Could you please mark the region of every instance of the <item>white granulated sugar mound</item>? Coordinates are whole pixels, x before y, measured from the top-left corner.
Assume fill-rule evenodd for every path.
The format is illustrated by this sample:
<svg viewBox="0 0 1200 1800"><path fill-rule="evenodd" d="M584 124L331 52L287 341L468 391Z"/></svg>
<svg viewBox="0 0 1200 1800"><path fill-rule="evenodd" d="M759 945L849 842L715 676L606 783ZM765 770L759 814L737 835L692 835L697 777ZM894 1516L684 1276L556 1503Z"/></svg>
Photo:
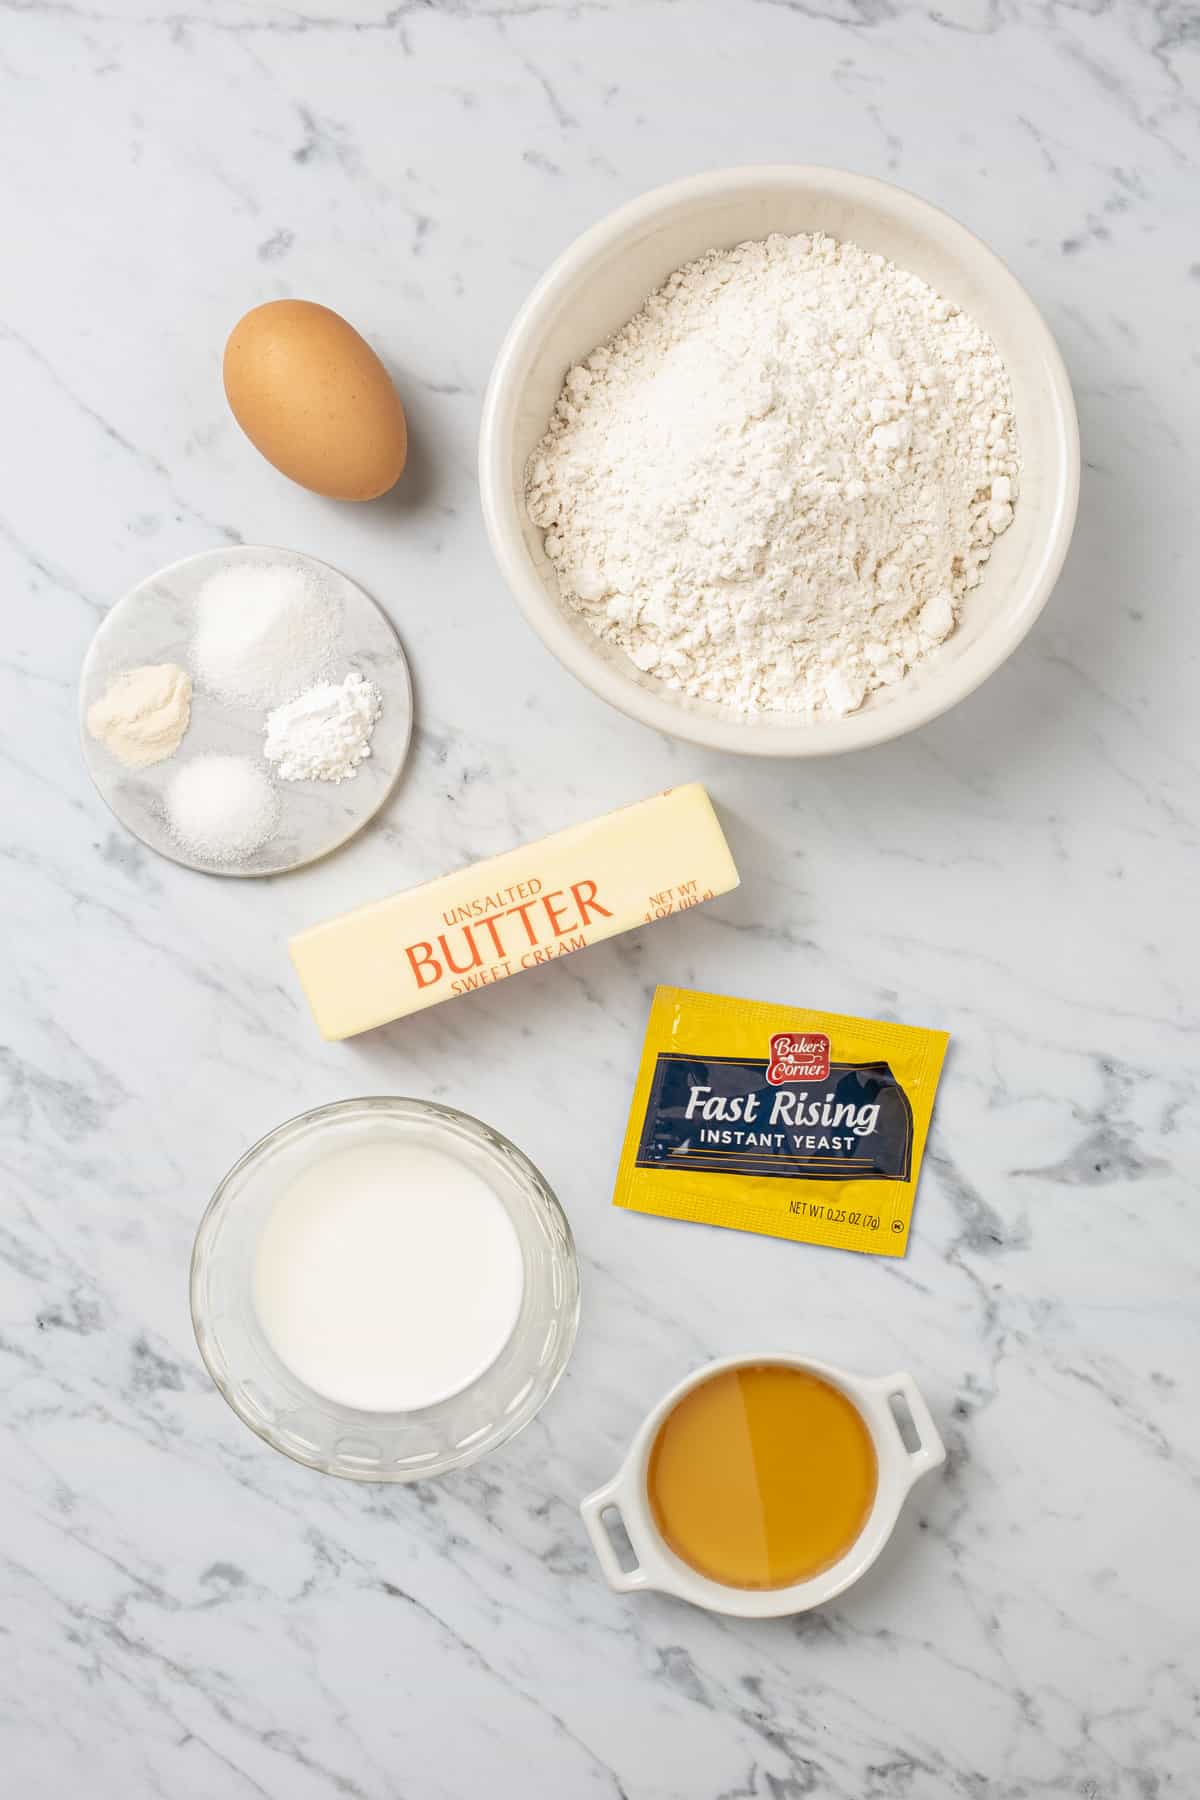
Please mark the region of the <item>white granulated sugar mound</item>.
<svg viewBox="0 0 1200 1800"><path fill-rule="evenodd" d="M354 671L342 683L322 682L267 715L263 755L284 781L314 780L336 782L356 776L359 764L370 755L370 740L383 705L379 688Z"/></svg>
<svg viewBox="0 0 1200 1800"><path fill-rule="evenodd" d="M677 271L619 334L569 371L556 410L527 470L527 507L558 573L563 598L595 631L668 686L746 712L849 713L879 686L894 683L953 631L964 595L978 583L994 537L1010 523L1019 465L1009 380L995 345L975 323L916 277L855 246L821 235L777 236L709 254Z"/></svg>
<svg viewBox="0 0 1200 1800"><path fill-rule="evenodd" d="M165 797L168 820L173 835L184 848L202 859L225 863L240 861L272 837L281 817L278 797L270 779L253 761L236 755L207 754L194 757L179 768L168 786Z"/></svg>
<svg viewBox="0 0 1200 1800"><path fill-rule="evenodd" d="M285 561L234 563L209 578L198 591L191 657L196 682L226 702L261 708L292 697L324 672L336 649L341 627L341 601L313 571Z"/></svg>

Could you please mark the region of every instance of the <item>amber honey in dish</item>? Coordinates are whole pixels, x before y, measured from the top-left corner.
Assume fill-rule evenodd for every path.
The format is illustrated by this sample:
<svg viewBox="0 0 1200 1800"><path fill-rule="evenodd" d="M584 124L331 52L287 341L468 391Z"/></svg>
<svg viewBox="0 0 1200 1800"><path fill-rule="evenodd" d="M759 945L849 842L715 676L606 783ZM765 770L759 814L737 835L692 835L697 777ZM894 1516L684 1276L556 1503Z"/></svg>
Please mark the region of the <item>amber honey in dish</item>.
<svg viewBox="0 0 1200 1800"><path fill-rule="evenodd" d="M657 1527L672 1551L699 1573L731 1587L772 1589L803 1581L837 1562L861 1533L873 1504L877 1483L877 1459L869 1429L855 1405L835 1386L812 1373L782 1364L750 1364L716 1374L686 1393L667 1416L653 1442L647 1472L648 1498Z"/></svg>

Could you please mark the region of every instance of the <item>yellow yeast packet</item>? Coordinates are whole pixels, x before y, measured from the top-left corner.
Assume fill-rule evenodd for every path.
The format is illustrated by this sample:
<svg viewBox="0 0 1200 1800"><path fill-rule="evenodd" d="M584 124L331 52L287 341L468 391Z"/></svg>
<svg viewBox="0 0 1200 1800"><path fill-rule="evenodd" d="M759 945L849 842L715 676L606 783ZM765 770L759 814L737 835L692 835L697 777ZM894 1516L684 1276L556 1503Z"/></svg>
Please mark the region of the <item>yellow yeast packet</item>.
<svg viewBox="0 0 1200 1800"><path fill-rule="evenodd" d="M905 1254L915 1193L937 1086L949 1039L945 1032L659 986L653 999L613 1201L626 1209L887 1256Z"/></svg>

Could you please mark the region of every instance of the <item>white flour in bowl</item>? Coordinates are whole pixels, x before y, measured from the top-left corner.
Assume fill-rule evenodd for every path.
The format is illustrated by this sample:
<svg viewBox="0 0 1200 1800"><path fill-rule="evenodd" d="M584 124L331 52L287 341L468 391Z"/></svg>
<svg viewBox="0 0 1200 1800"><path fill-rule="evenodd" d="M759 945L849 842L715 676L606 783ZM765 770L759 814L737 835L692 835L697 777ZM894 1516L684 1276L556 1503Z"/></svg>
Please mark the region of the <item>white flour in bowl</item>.
<svg viewBox="0 0 1200 1800"><path fill-rule="evenodd" d="M557 570L564 599L593 629L670 688L741 710L840 715L856 710L872 690L897 681L953 631L964 595L978 583L994 537L1010 523L1019 465L1009 381L997 348L976 323L919 279L855 245L821 235L777 236L707 255L675 272L621 331L568 372L560 399L527 470L527 507Z"/></svg>

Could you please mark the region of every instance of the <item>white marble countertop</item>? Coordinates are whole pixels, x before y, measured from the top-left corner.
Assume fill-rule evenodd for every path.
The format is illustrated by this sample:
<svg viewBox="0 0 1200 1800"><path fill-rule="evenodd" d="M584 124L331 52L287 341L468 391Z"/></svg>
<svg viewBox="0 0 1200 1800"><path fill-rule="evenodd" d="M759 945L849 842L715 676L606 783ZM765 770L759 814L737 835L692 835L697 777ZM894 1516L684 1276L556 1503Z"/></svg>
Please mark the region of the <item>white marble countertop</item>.
<svg viewBox="0 0 1200 1800"><path fill-rule="evenodd" d="M1161 1799L1199 1792L1196 1535L1200 1510L1196 873L1196 313L1197 15L1186 3L803 0L558 5L536 0L206 0L22 0L0 7L1 310L6 1160L0 1239L0 1746L6 1790L25 1799L475 1800L478 1795L647 1800ZM537 272L583 226L644 187L706 166L818 159L891 178L948 207L1004 255L1049 317L1077 386L1086 463L1080 526L1062 583L1027 645L959 711L895 747L817 765L763 768L660 741L581 691L529 635L490 564L472 468L481 395L497 343ZM491 1118L541 1165L568 1209L583 1256L585 1319L568 1377L536 1424L496 1457L445 1483L386 1490L318 1478L261 1447L207 1383L185 1304L191 1236L214 1182L253 1137L303 1107L366 1090L433 1096ZM414 662L420 723L411 769L381 825L318 869L266 883L219 882L167 865L122 835L87 784L74 728L81 654L108 604L159 564L237 539L289 544L343 566L390 608ZM767 1625L723 1621L662 1598L612 1596L594 1569L576 1510L661 1389L704 1358L753 1344L793 1345L870 1372L906 1366L920 1379L953 1450L869 1578L822 1614ZM954 1035L908 1258L895 1264L624 1214L608 1204L644 1018L656 980L944 1026ZM298 924L696 775L710 783L744 873L741 891L705 909L340 1048L317 1041L282 948ZM219 346L245 307L280 294L330 302L393 358L411 414L413 467L393 500L354 510L294 490L252 453L222 403Z"/></svg>

